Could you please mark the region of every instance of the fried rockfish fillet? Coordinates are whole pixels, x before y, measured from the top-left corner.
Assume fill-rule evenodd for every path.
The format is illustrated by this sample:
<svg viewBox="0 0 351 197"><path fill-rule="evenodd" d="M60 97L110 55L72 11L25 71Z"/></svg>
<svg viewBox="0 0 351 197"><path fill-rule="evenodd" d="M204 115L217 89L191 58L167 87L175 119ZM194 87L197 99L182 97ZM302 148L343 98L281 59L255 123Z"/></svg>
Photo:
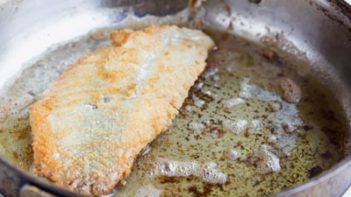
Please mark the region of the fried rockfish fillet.
<svg viewBox="0 0 351 197"><path fill-rule="evenodd" d="M110 193L116 185L127 177L131 170L133 163L140 151L170 125L187 95L189 90L199 75L205 68L208 51L214 44L210 37L200 31L172 26L153 26L141 31L125 30L113 32L110 37L114 46L101 49L90 53L68 68L52 85L44 94L42 98L34 104L31 110L30 118L33 135L34 165L33 171L57 184L76 192L88 195L100 195Z"/></svg>

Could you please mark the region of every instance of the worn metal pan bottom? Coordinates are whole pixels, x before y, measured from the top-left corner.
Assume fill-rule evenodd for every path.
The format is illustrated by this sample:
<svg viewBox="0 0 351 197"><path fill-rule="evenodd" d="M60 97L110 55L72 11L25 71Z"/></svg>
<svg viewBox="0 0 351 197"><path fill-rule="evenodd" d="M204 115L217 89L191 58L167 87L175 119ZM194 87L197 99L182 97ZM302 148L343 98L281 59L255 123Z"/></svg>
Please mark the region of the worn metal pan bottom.
<svg viewBox="0 0 351 197"><path fill-rule="evenodd" d="M271 194L302 183L328 169L344 157L344 136L347 128L345 116L341 112L341 107L333 96L317 79L311 70L301 70L301 62L287 60L277 52L228 34L213 30L205 29L215 40L218 48L209 55L207 68L194 85L172 126L146 148L137 161L130 176L123 185L116 189L116 196L142 195L146 193L168 196L204 196L208 195L227 196L259 196ZM110 29L104 29L92 33L79 39L55 47L25 68L2 94L1 110L5 113L1 128L0 139L4 156L23 169L29 170L32 162L31 139L28 112L31 105L57 76L71 63L88 51L109 45L108 37ZM281 84L286 79L292 80L301 90L301 100L297 103L286 102ZM269 163L267 155L274 154L278 165Z"/></svg>

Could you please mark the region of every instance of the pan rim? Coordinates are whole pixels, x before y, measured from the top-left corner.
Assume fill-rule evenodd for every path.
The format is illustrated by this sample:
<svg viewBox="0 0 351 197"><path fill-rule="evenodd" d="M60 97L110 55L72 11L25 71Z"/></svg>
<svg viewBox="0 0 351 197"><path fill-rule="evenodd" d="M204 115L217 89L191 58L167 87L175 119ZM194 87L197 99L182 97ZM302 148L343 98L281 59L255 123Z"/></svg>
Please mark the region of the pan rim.
<svg viewBox="0 0 351 197"><path fill-rule="evenodd" d="M305 182L298 185L281 191L277 193L272 194L271 196L279 196L292 195L305 190L313 187L321 183L326 181L332 177L334 177L343 172L344 168L351 168L351 155L345 157L340 161L334 165L329 169L324 171L317 176L312 178ZM1 156L0 157L0 164L4 165L12 170L21 177L25 179L25 182L21 181L20 186L27 184L25 183L33 184L37 186L55 194L67 196L80 196L80 195L58 186L53 183L43 180L34 174L28 171L22 169L18 167L8 160ZM331 7L331 3L327 5L323 0L310 0L320 6L327 7L332 11L336 11L336 9ZM337 18L338 19L345 22L342 14L336 14ZM350 27L348 23L344 23L345 27ZM335 14L334 12L331 14Z"/></svg>

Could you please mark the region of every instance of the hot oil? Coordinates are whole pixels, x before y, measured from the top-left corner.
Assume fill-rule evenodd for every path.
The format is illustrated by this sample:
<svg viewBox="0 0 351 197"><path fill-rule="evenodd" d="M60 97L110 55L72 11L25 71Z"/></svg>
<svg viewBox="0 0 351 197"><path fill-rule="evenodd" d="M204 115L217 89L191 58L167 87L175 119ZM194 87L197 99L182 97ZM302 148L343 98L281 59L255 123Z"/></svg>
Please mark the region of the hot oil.
<svg viewBox="0 0 351 197"><path fill-rule="evenodd" d="M108 36L108 32L99 32L62 45L54 46L46 53L29 63L24 68L13 80L6 88L1 90L0 97L0 150L5 158L13 162L22 169L29 170L33 161L33 154L31 145L32 141L29 117L29 111L31 106L49 86L51 82L55 80L63 71L68 65L72 64L85 54L93 50L109 45Z"/></svg>
<svg viewBox="0 0 351 197"><path fill-rule="evenodd" d="M139 157L125 186L120 187L117 191L117 196L129 196L135 194L161 194L161 196L261 196L271 194L300 184L317 175L342 159L343 155L343 134L346 130L346 121L341 108L335 99L317 79L310 73L304 73L303 77L297 74L295 62L287 62L274 52L238 38L225 34L212 32L211 35L216 41L218 49L210 54L206 71L202 74L193 87L172 126L150 145L151 150L145 155ZM160 158L168 160L168 171L178 171L174 162L183 161L194 161L204 164L213 161L217 166L219 172L227 175L226 183L208 183L198 176L183 176L189 169L183 168L184 173L172 176L167 173L155 173ZM271 152L279 158L280 170L275 172L271 169L263 173L259 170L262 160L259 155L263 145L268 146ZM290 79L301 89L301 100L297 103L288 103L282 98L283 92L280 81ZM243 98L241 85L245 79L252 85L264 92L255 96L263 98ZM229 120L234 121L247 121L247 128L238 133L227 129L224 122ZM275 96L279 97L278 102L291 107L283 113L272 109L272 101ZM284 116L287 120L292 122L293 131L286 130L286 125L274 125L283 122L271 120L280 116ZM262 125L251 126L253 120ZM228 109L224 108L236 103L240 103Z"/></svg>
<svg viewBox="0 0 351 197"><path fill-rule="evenodd" d="M157 138L138 158L129 177L122 186L117 187L116 196L128 196L148 194L166 196L260 196L277 192L302 183L328 169L343 158L343 135L346 131L346 120L338 103L331 93L310 73L300 76L295 68L296 62L289 62L273 51L265 49L247 41L222 33L209 32L216 42L218 49L210 53L207 68L192 88L180 111L179 115L174 119L171 127ZM2 92L0 105L1 111L0 137L1 151L5 157L21 168L29 170L32 163L31 137L28 113L31 105L67 66L89 51L108 45L108 31L103 31L57 47L40 58L24 70L9 88ZM283 98L284 92L281 86L282 80L290 80L302 91L298 102L292 103Z"/></svg>

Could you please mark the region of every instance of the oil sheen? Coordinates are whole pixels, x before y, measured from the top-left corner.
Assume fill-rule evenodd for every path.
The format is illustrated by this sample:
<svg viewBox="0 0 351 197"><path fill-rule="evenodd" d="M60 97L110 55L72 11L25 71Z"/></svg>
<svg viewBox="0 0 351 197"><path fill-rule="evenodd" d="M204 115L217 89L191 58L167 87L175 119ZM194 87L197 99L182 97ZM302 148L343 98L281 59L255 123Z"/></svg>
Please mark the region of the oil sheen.
<svg viewBox="0 0 351 197"><path fill-rule="evenodd" d="M113 195L120 196L194 196L257 196L268 195L300 184L328 169L343 158L344 154L342 139L346 130L346 120L338 103L331 93L317 80L312 71L300 73L296 68L301 67L301 63L289 61L276 52L227 34L210 32L218 48L210 53L207 67L192 88L172 126L151 143L139 156L128 179L118 187ZM31 105L59 75L67 66L89 51L109 45L107 29L54 48L27 66L0 95L0 150L4 157L23 169L29 170L32 162L31 138L28 113Z"/></svg>

